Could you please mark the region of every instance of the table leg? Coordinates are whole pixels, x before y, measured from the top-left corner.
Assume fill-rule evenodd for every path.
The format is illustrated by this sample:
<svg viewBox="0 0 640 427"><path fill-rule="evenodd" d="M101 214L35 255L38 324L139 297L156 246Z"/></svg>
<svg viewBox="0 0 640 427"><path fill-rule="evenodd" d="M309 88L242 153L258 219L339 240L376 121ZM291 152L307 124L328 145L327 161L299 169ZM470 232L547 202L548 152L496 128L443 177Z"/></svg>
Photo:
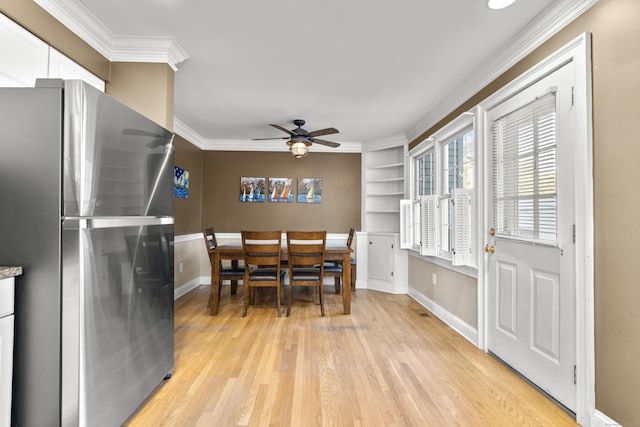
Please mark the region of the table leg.
<svg viewBox="0 0 640 427"><path fill-rule="evenodd" d="M214 253L210 254L212 267L211 280L210 307L210 315L213 316L218 314L219 306L219 292L220 282L219 278L220 272L220 253Z"/></svg>
<svg viewBox="0 0 640 427"><path fill-rule="evenodd" d="M344 314L350 314L350 300L351 294L350 277L351 273L350 271L351 267L350 262L350 253L348 252L343 255L342 282L342 294L343 298Z"/></svg>

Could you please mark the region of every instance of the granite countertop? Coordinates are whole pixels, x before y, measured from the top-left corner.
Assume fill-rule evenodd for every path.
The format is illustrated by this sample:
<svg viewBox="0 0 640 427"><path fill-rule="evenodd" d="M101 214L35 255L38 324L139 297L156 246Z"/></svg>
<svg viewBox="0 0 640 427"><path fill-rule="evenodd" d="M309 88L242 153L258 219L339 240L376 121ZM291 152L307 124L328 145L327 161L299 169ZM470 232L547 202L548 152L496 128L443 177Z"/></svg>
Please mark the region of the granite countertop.
<svg viewBox="0 0 640 427"><path fill-rule="evenodd" d="M3 279L17 276L22 275L22 267L12 267L0 266L0 279Z"/></svg>

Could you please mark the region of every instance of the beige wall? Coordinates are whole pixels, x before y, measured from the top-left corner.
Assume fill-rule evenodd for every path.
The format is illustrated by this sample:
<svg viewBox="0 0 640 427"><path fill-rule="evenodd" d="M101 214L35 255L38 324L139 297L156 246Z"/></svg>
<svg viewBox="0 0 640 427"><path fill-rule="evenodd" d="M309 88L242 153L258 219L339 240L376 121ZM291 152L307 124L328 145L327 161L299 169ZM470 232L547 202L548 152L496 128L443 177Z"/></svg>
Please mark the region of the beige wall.
<svg viewBox="0 0 640 427"><path fill-rule="evenodd" d="M596 408L619 423L640 423L640 406L637 401L640 394L640 271L635 243L640 241L640 227L637 213L640 208L640 198L636 189L640 182L640 168L637 160L640 156L637 127L640 116L640 0L601 0L596 5L512 68L411 144L415 146L422 138L433 133L448 121L477 104L483 99L585 31L592 33L594 205L595 219L595 335ZM410 262L409 278L415 278L430 267L421 266L424 261ZM460 305L462 309L472 307L475 303L475 295L468 293L467 297L474 300ZM453 310L452 314L465 318L470 315L465 311ZM447 300L441 301L436 294L436 303L445 305Z"/></svg>
<svg viewBox="0 0 640 427"><path fill-rule="evenodd" d="M307 157L296 160L289 152L239 152L205 151L203 163L203 194L202 227L213 226L217 232L239 232L243 229L275 229L285 231L289 229L309 230L314 229L324 229L331 233L348 233L350 227L360 230L361 184L361 154L338 154L313 152L313 146ZM243 203L239 201L240 193L240 180L241 176L252 177L292 177L294 181L298 178L321 178L323 186L323 198L321 204L283 203Z"/></svg>
<svg viewBox="0 0 640 427"><path fill-rule="evenodd" d="M176 134L175 141L175 165L189 172L189 187L187 199L178 198L174 198L175 216L175 235L183 235L197 233L202 231L201 217L202 213L202 170L203 152L180 136Z"/></svg>
<svg viewBox="0 0 640 427"><path fill-rule="evenodd" d="M409 271L408 280L409 286L450 312L473 328L477 329L477 306L476 302L477 282L475 278L467 276L409 255L408 260ZM433 285L432 274L436 274L436 285Z"/></svg>
<svg viewBox="0 0 640 427"><path fill-rule="evenodd" d="M129 63L113 62L111 66L111 76L106 85L105 92L169 130L173 131L174 77L174 73L168 64L144 63Z"/></svg>

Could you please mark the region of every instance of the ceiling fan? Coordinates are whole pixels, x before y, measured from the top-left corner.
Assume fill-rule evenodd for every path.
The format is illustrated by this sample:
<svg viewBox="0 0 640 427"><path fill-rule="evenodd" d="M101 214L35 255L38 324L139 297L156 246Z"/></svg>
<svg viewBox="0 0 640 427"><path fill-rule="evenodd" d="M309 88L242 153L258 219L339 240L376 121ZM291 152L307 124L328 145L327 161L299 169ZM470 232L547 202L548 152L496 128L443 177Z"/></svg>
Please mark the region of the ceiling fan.
<svg viewBox="0 0 640 427"><path fill-rule="evenodd" d="M305 124L305 120L297 119L292 122L298 127L292 130L289 130L279 125L274 124L270 124L270 126L274 127L290 135L286 137L258 138L253 140L289 139L286 143L289 147L294 157L299 158L306 156L308 152L308 147L315 143L335 148L341 145L338 143L316 138L320 136L339 133L339 131L332 127L309 132L301 127Z"/></svg>

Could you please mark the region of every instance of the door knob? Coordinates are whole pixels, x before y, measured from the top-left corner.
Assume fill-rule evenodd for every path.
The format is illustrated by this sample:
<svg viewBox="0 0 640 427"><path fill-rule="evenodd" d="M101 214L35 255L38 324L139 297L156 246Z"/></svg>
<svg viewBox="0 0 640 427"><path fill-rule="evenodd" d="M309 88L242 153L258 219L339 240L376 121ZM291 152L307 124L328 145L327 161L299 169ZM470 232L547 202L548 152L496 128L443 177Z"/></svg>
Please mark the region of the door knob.
<svg viewBox="0 0 640 427"><path fill-rule="evenodd" d="M495 252L495 248L492 244L491 246L487 244L485 247L485 252L489 253L493 253Z"/></svg>

